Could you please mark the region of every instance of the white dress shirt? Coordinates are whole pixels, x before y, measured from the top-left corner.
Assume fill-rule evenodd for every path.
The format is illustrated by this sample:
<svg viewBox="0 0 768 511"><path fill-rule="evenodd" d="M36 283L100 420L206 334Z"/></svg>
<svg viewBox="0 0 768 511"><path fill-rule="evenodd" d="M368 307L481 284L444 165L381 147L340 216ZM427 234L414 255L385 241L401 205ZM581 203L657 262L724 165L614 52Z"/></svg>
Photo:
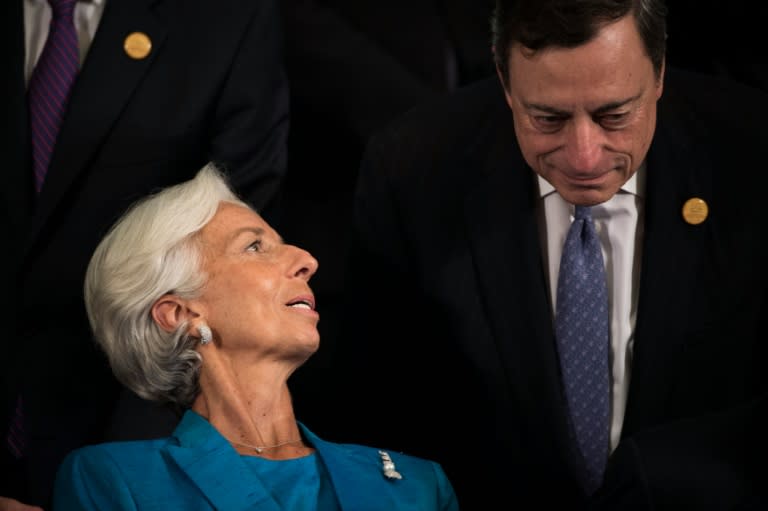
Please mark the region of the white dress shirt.
<svg viewBox="0 0 768 511"><path fill-rule="evenodd" d="M621 434L631 373L632 355L638 295L641 246L643 230L643 214L644 169L642 166L627 182L616 195L606 202L592 207L592 217L601 243L606 272L610 318L612 397L610 438L612 451L617 446ZM539 216L542 250L553 310L556 311L556 292L562 248L573 218L574 206L566 202L555 190L550 183L538 176L538 186L540 195Z"/></svg>
<svg viewBox="0 0 768 511"><path fill-rule="evenodd" d="M48 34L51 17L51 8L47 0L24 0L25 46L26 50L25 73L25 81L28 83L38 59L43 49ZM102 15L106 0L82 0L77 2L74 14L75 25L78 35L80 54L80 67L84 62Z"/></svg>

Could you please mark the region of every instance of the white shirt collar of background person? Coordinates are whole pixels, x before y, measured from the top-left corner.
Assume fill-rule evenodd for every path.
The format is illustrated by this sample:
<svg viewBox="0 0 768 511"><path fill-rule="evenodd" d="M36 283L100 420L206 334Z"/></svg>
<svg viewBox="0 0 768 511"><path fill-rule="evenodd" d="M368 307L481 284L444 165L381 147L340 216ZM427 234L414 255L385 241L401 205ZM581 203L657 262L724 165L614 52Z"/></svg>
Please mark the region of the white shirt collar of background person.
<svg viewBox="0 0 768 511"><path fill-rule="evenodd" d="M25 83L28 83L38 59L41 54L47 38L51 19L51 8L47 0L24 0L25 46L26 50L25 69ZM78 44L80 52L80 65L84 62L101 18L107 0L78 0L75 8L74 17L75 27L78 34Z"/></svg>
<svg viewBox="0 0 768 511"><path fill-rule="evenodd" d="M606 269L610 315L612 388L611 451L618 445L622 428L630 379L633 343L636 317L643 228L643 212L645 185L645 165L644 163L610 200L592 207L592 217L601 242ZM553 314L556 309L556 290L562 247L572 219L573 206L564 201L549 182L537 175L539 199L537 214L544 267L548 281Z"/></svg>

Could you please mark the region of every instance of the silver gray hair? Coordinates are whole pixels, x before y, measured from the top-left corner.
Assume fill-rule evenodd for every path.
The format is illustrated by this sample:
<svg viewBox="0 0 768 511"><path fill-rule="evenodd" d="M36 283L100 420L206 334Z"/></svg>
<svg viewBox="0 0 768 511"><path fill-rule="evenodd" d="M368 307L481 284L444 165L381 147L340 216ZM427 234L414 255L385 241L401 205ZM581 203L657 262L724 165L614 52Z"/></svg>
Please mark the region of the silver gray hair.
<svg viewBox="0 0 768 511"><path fill-rule="evenodd" d="M195 348L197 339L187 334L187 324L180 325L174 332L167 332L158 326L150 314L153 304L168 292L186 300L198 297L207 277L201 269L202 257L197 234L213 217L222 201L251 208L234 194L221 170L210 162L191 180L166 188L134 203L113 226L97 247L87 269L84 287L85 304L95 339L107 356L114 374L121 383L143 398L189 408L199 392L199 373L202 360Z"/></svg>

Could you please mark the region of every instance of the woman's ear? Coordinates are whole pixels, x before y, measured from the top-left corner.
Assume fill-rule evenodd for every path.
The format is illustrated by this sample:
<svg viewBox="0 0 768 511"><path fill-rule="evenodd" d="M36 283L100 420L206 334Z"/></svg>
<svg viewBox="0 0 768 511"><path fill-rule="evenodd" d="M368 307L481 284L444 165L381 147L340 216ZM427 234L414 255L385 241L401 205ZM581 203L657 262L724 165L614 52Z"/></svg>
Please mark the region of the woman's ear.
<svg viewBox="0 0 768 511"><path fill-rule="evenodd" d="M168 332L174 332L183 322L188 322L198 315L187 307L186 301L173 294L166 294L156 301L151 308L151 315L156 324L162 329Z"/></svg>

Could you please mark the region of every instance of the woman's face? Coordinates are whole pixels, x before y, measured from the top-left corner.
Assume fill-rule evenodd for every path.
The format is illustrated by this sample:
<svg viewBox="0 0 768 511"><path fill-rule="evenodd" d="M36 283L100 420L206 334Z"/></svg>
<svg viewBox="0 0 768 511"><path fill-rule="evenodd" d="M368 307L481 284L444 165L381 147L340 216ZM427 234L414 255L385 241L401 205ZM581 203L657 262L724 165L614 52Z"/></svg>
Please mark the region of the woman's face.
<svg viewBox="0 0 768 511"><path fill-rule="evenodd" d="M306 251L284 243L277 233L254 211L234 204L222 203L214 217L200 232L203 260L202 267L207 277L201 296L196 300L201 318L213 330L215 342L223 349L251 353L260 358L295 359L303 363L317 348L320 340L317 326L319 315L315 309L314 296L308 282L318 267L318 262Z"/></svg>

